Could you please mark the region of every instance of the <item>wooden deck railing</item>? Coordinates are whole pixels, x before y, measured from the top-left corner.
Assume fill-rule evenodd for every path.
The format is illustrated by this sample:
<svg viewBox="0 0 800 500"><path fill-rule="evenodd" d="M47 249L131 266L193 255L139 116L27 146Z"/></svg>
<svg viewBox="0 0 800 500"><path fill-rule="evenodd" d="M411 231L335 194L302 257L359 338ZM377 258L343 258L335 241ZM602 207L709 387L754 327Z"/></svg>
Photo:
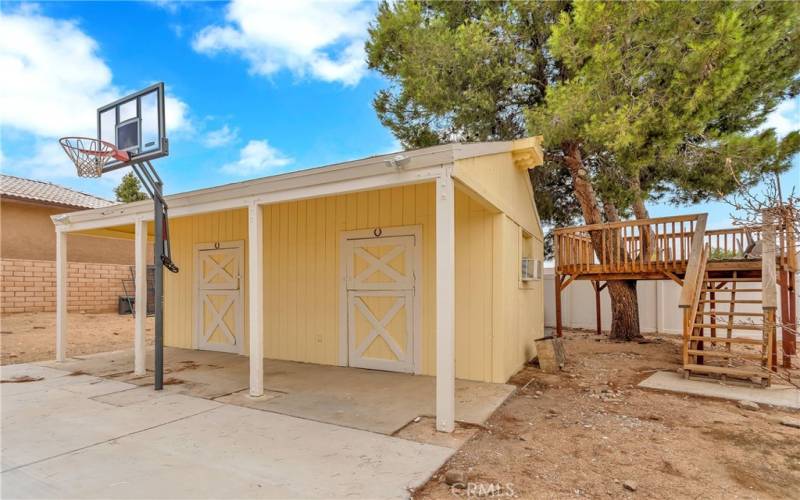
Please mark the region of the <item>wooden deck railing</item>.
<svg viewBox="0 0 800 500"><path fill-rule="evenodd" d="M556 229L554 233L554 254L558 274L583 274L661 272L684 272L692 255L692 241L698 229L698 220L707 218L706 213L679 216L636 220ZM707 230L703 229L701 237L708 249L708 261L750 259L760 259L759 255L749 256L745 255L748 249L762 238L762 226ZM791 223L776 226L776 243L777 263L781 269L797 272L796 239Z"/></svg>
<svg viewBox="0 0 800 500"><path fill-rule="evenodd" d="M691 243L696 231L698 220L705 217L705 213L679 216L647 219L556 229L554 233L554 250L558 274L605 273L636 273L640 272L677 271L684 270L691 255Z"/></svg>

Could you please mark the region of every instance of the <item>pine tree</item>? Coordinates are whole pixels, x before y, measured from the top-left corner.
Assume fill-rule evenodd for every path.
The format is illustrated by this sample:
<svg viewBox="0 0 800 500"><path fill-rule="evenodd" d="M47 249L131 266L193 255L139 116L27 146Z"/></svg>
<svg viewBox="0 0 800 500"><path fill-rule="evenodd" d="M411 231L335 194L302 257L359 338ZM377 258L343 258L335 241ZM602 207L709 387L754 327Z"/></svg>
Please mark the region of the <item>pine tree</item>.
<svg viewBox="0 0 800 500"><path fill-rule="evenodd" d="M544 185L534 185L541 214L546 222L569 223L580 215L587 225L632 216L647 218L645 201L661 199L678 203L718 198L736 189L735 176L758 179L767 173L784 171L800 146L800 138L796 132L779 141L772 130L756 131L780 101L800 93L800 2L549 2L533 1L481 2L399 1L381 4L367 44L368 64L389 78L391 87L378 93L373 103L380 119L406 146L416 147L454 140L496 140L541 133L546 137L546 164L541 174ZM613 313L612 338L628 339L639 335L635 282L616 282L609 284ZM567 194L572 203L557 205Z"/></svg>
<svg viewBox="0 0 800 500"><path fill-rule="evenodd" d="M127 203L148 199L148 197L145 193L141 191L141 184L138 178L131 172L130 172L123 176L119 185L114 190L117 201Z"/></svg>

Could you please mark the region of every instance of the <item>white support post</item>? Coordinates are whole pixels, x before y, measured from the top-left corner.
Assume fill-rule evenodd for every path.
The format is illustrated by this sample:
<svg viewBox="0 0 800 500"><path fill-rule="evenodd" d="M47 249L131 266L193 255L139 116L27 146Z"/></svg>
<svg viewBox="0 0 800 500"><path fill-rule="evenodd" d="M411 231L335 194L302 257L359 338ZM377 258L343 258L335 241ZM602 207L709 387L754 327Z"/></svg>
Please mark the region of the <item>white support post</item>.
<svg viewBox="0 0 800 500"><path fill-rule="evenodd" d="M263 370L263 213L260 205L254 202L248 206L248 267L249 325L249 346L250 376L249 393L250 397L261 397L264 393Z"/></svg>
<svg viewBox="0 0 800 500"><path fill-rule="evenodd" d="M437 180L436 197L436 309L436 425L437 431L450 432L454 431L455 413L455 269L455 221L454 188L452 176L452 167L444 166L441 175Z"/></svg>
<svg viewBox="0 0 800 500"><path fill-rule="evenodd" d="M146 260L147 254L147 221L138 219L135 223L135 327L134 350L134 375L145 375L146 369L145 330L147 314L147 264Z"/></svg>
<svg viewBox="0 0 800 500"><path fill-rule="evenodd" d="M56 230L56 361L63 362L66 358L66 350L68 321L67 312L67 285L68 275L67 252L67 232Z"/></svg>

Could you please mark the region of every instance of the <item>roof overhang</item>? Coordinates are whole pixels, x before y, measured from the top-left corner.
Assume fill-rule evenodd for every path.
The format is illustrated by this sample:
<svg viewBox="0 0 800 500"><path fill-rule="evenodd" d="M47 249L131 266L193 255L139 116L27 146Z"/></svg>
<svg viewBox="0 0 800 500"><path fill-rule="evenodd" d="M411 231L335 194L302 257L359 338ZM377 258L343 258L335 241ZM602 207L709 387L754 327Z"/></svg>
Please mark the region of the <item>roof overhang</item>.
<svg viewBox="0 0 800 500"><path fill-rule="evenodd" d="M91 210L93 209L79 205L57 202L35 198L12 194L2 193L4 194L0 194L0 201L8 201L44 207L57 208L62 208L72 210L84 210L86 209Z"/></svg>
<svg viewBox="0 0 800 500"><path fill-rule="evenodd" d="M541 137L532 137L524 140L460 144L456 143L382 155L240 182L166 196L171 218L246 207L252 204L269 204L432 181L442 174L443 166L453 165L457 160L495 154L512 153L516 165L519 160L527 165L541 159ZM132 223L138 220L153 220L153 206L150 200L57 215L51 218L59 231L82 231ZM398 168L392 162L400 154L406 158Z"/></svg>

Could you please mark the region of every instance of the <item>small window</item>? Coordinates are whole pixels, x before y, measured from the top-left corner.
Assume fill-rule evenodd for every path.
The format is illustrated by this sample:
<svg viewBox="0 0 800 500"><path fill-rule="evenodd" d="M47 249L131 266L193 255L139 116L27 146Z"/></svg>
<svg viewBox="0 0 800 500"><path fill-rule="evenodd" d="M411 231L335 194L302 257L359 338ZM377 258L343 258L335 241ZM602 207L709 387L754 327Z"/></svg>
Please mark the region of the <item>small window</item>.
<svg viewBox="0 0 800 500"><path fill-rule="evenodd" d="M533 253L533 238L531 234L521 230L521 254L520 277L520 282L528 282L542 279L543 269L543 264L541 260L534 258Z"/></svg>

